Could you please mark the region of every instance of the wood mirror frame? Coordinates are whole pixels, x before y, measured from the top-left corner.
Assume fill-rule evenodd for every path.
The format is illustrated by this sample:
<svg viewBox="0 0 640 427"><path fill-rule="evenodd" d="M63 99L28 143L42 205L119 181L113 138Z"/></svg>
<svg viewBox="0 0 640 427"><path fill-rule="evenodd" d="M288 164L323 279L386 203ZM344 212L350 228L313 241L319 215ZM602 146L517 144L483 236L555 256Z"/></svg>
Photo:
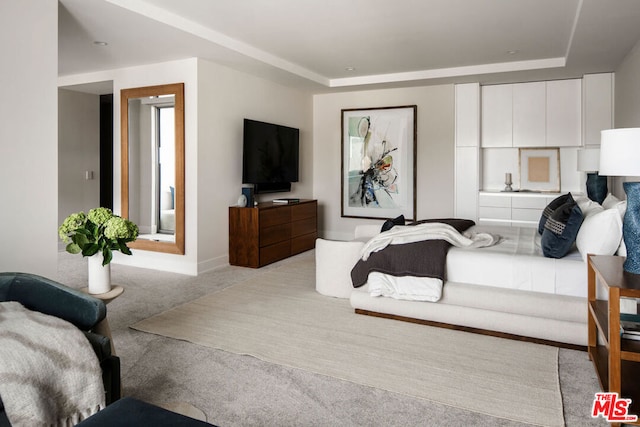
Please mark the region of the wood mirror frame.
<svg viewBox="0 0 640 427"><path fill-rule="evenodd" d="M146 239L139 239L128 244L129 248L176 254L185 254L185 248L184 240L185 234L185 182L184 173L185 169L184 130L184 83L162 85L127 89L122 89L120 98L121 120L121 216L129 219L129 172L130 168L129 161L130 148L129 139L129 99L169 95L175 95L175 191L174 197L175 213L175 242Z"/></svg>

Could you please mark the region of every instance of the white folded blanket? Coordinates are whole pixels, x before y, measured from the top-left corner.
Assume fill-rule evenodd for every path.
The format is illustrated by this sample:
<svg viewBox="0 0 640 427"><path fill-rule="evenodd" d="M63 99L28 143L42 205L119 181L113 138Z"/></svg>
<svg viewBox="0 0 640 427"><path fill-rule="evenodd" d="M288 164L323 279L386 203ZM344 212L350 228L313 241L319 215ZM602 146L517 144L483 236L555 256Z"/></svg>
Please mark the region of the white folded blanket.
<svg viewBox="0 0 640 427"><path fill-rule="evenodd" d="M0 394L6 414L12 426L73 426L106 406L100 365L97 357L85 335L71 323L58 318L27 309L17 302L0 302Z"/></svg>
<svg viewBox="0 0 640 427"><path fill-rule="evenodd" d="M477 248L491 246L499 243L501 237L487 233L478 233L470 232L460 233L453 226L443 223L424 223L413 226L396 226L389 230L381 233L375 236L366 243L361 252L362 261L366 261L371 253L379 251L390 245L410 243L427 240L444 240L457 247Z"/></svg>

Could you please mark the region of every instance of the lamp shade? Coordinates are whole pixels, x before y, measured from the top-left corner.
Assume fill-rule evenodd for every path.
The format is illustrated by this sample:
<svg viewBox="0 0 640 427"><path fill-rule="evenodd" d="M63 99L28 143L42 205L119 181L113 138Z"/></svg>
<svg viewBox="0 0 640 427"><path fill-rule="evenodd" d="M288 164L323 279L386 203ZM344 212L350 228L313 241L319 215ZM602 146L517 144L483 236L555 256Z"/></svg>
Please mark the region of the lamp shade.
<svg viewBox="0 0 640 427"><path fill-rule="evenodd" d="M620 129L601 130L600 166L599 170L600 174L610 176L640 176L640 128L620 128Z"/></svg>
<svg viewBox="0 0 640 427"><path fill-rule="evenodd" d="M591 172L595 172L599 171L600 153L600 148L586 148L578 150L577 167L577 171Z"/></svg>

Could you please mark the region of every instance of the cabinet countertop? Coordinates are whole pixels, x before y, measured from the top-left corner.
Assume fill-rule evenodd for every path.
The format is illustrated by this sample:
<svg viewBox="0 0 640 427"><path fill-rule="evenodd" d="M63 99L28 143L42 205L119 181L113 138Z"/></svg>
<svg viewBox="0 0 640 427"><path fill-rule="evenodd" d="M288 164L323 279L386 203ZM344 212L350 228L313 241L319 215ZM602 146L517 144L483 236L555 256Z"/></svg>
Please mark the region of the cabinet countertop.
<svg viewBox="0 0 640 427"><path fill-rule="evenodd" d="M483 190L478 193L484 195L496 196L511 197L557 197L567 193L565 192L559 192L561 193L553 192L545 192L523 191L514 191L510 192L500 191ZM571 192L572 196L583 196L583 193Z"/></svg>

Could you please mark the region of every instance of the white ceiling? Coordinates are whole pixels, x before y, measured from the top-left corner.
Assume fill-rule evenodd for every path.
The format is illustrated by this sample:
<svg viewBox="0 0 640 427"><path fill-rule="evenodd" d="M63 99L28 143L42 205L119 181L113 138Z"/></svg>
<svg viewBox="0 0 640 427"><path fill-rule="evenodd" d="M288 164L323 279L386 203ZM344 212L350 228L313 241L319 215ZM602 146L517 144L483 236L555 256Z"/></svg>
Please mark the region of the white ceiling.
<svg viewBox="0 0 640 427"><path fill-rule="evenodd" d="M320 92L335 90L471 81L486 83L576 77L589 73L614 71L640 38L640 0L179 0L59 0L59 76L66 76L192 57L200 57L284 83ZM106 41L108 46L96 46L93 41Z"/></svg>

